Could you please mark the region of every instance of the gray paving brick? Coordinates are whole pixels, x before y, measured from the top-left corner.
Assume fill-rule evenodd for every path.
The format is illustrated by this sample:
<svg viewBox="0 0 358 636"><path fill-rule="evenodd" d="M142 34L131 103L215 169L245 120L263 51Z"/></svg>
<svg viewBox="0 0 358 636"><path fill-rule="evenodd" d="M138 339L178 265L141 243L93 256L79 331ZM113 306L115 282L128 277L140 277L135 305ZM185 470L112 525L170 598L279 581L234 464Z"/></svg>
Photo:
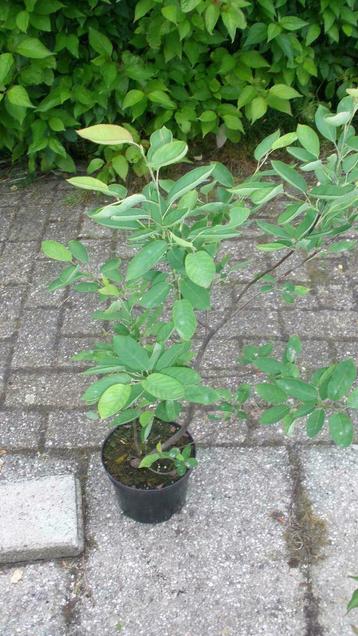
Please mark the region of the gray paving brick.
<svg viewBox="0 0 358 636"><path fill-rule="evenodd" d="M7 450L23 448L37 448L39 443L41 432L45 425L46 419L44 415L40 413L32 412L21 410L17 411L0 411L0 447Z"/></svg>
<svg viewBox="0 0 358 636"><path fill-rule="evenodd" d="M65 613L63 609L68 601L68 590L71 583L71 573L58 563L52 562L39 562L20 567L17 565L0 572L0 595L1 599L0 632L3 636L61 636L65 636L67 630ZM12 583L12 578L19 572L21 577L17 584Z"/></svg>
<svg viewBox="0 0 358 636"><path fill-rule="evenodd" d="M72 336L81 335L100 335L103 331L103 322L91 319L91 314L98 309L105 309L106 306L104 302L101 302L97 295L71 292L69 299L64 308L64 316L62 328L62 335Z"/></svg>
<svg viewBox="0 0 358 636"><path fill-rule="evenodd" d="M347 357L353 357L358 363L358 340L349 342L347 341L342 341L336 340L334 344L336 352L336 356L338 360L343 359Z"/></svg>
<svg viewBox="0 0 358 636"><path fill-rule="evenodd" d="M31 214L25 203L17 212L8 236L9 240L17 240L22 241L35 240L41 238L48 215L48 209L42 205L36 208L36 214Z"/></svg>
<svg viewBox="0 0 358 636"><path fill-rule="evenodd" d="M54 448L71 448L94 447L99 447L111 429L110 423L101 421L93 421L88 418L85 412L71 411L72 412L58 411L50 414L45 446L47 449Z"/></svg>
<svg viewBox="0 0 358 636"><path fill-rule="evenodd" d="M270 516L279 509L284 516L289 508L290 478L287 457L284 450L268 449L211 449L200 453L200 466L192 477L187 505L168 522L152 527L136 523L121 516L116 505L111 485L95 459L92 465L88 487L89 498L88 523L89 539L97 543L97 549L89 552L86 573L88 584L92 594L90 598L83 597L78 605L78 633L84 636L98 632L106 636L112 634L115 623L120 623L126 636L182 636L189 633L193 636L217 636L219 632L228 636L266 635L301 636L305 631L302 603L304 591L299 571L288 567L285 555L284 528ZM160 559L154 547L160 545Z"/></svg>
<svg viewBox="0 0 358 636"><path fill-rule="evenodd" d="M71 373L53 373L49 374L31 373L19 373L13 372L9 377L5 401L5 405L18 406L48 406L68 408L69 407L74 408L83 406L83 402L79 399L89 381L79 374Z"/></svg>
<svg viewBox="0 0 358 636"><path fill-rule="evenodd" d="M19 286L11 287L0 287L0 338L7 338L11 336L18 327L18 319L20 314L22 301L24 294L24 288Z"/></svg>
<svg viewBox="0 0 358 636"><path fill-rule="evenodd" d="M57 364L60 366L68 366L72 368L75 366L79 366L83 367L87 363L84 361L78 361L72 360L72 356L82 351L92 348L94 344L98 339L96 338L82 338L62 337L58 345L57 356Z"/></svg>
<svg viewBox="0 0 358 636"><path fill-rule="evenodd" d="M353 309L357 309L357 304L354 298L352 287L346 284L334 283L336 284L329 284L317 287L317 295L320 305L328 309L348 310Z"/></svg>
<svg viewBox="0 0 358 636"><path fill-rule="evenodd" d="M5 210L1 210L0 215L1 219L0 228L0 241L5 240L8 238L11 225L15 216L16 212L16 207L12 207L8 206Z"/></svg>
<svg viewBox="0 0 358 636"><path fill-rule="evenodd" d="M72 556L76 556L83 551L83 531L81 490L79 482L72 474L44 477L30 480L6 481L0 483L1 522L0 527L0 562L5 563Z"/></svg>
<svg viewBox="0 0 358 636"><path fill-rule="evenodd" d="M30 269L31 269L33 261L37 258L37 242L10 243L6 243L2 254L0 258L0 266L3 283L22 284L28 282Z"/></svg>
<svg viewBox="0 0 358 636"><path fill-rule="evenodd" d="M313 338L320 337L324 334L325 338L334 340L343 337L358 337L358 313L349 310L345 311L328 310L310 311L301 311L294 310L292 311L282 311L281 315L284 322L287 334L294 334L304 338L305 337Z"/></svg>
<svg viewBox="0 0 358 636"><path fill-rule="evenodd" d="M236 338L229 339L224 337L220 339L213 338L208 345L202 360L201 367L204 370L208 370L214 368L218 368L229 369L238 367L238 363L237 361L241 347L240 341ZM193 350L197 351L202 344L202 340L198 340L194 342Z"/></svg>
<svg viewBox="0 0 358 636"><path fill-rule="evenodd" d="M54 309L28 309L24 311L21 325L15 346L12 364L13 368L22 367L28 367L51 366L56 354L55 347L55 342L58 324L58 311Z"/></svg>
<svg viewBox="0 0 358 636"><path fill-rule="evenodd" d="M199 445L204 445L215 446L223 444L233 446L237 444L241 444L247 440L248 434L248 428L247 423L243 420L239 420L235 417L225 420L219 412L211 414L203 409L197 408L195 412L189 429L194 438L195 442ZM215 415L219 419L212 419L209 415Z"/></svg>
<svg viewBox="0 0 358 636"><path fill-rule="evenodd" d="M61 214L57 213L52 213L44 234L44 240L56 240L63 243L67 243L69 240L77 238L78 232L79 214L66 210L66 214L62 212Z"/></svg>
<svg viewBox="0 0 358 636"><path fill-rule="evenodd" d="M41 260L35 263L35 264L27 299L25 305L27 307L36 307L44 305L58 307L62 301L65 293L63 289L59 289L54 292L48 292L48 285L60 274L63 269L63 263L52 261L43 261Z"/></svg>
<svg viewBox="0 0 358 636"><path fill-rule="evenodd" d="M301 452L305 478L304 483L313 506L313 512L325 523L329 541L321 547L321 558L311 568L313 592L319 602L319 618L325 636L347 635L351 633L351 625L357 622L353 613L346 615L346 606L356 586L354 581L347 576L357 574L357 564L358 520L355 512L358 506L358 446L347 449L327 448L311 448Z"/></svg>
<svg viewBox="0 0 358 636"><path fill-rule="evenodd" d="M80 233L79 237L90 238L111 238L112 234L112 230L109 228L100 225L96 223L85 215L81 224Z"/></svg>
<svg viewBox="0 0 358 636"><path fill-rule="evenodd" d="M100 267L107 259L111 258L112 254L112 250L111 241L106 239L86 239L82 241L87 248L89 255L89 262L84 269L86 271L90 271L93 275L98 276L100 272Z"/></svg>
<svg viewBox="0 0 358 636"><path fill-rule="evenodd" d="M220 333L229 335L230 337L241 336L245 337L246 336L282 336L282 332L277 311L268 309L266 311L251 309L244 309L239 313L228 321L228 322Z"/></svg>

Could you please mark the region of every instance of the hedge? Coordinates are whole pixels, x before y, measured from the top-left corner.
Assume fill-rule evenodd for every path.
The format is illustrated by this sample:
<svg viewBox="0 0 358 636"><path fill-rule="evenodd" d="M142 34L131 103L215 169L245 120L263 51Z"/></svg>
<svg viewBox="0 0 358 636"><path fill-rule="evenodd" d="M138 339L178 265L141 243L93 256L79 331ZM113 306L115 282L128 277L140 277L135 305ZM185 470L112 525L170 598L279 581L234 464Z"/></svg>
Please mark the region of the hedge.
<svg viewBox="0 0 358 636"><path fill-rule="evenodd" d="M290 114L292 99L298 103L312 98L330 101L338 90L339 97L357 78L356 62L358 41L358 2L354 0L202 0L120 0L116 2L105 0L0 0L0 148L15 160L27 155L30 171L58 168L68 172L76 171L72 156L77 128L100 122L115 122L124 124L144 137L165 123L177 137L189 139L215 134L219 145L227 140L238 141L248 125L263 117L269 108ZM134 149L117 148L106 148L104 155L94 158L89 169L105 179L118 175L124 179L131 163L139 175L143 170L140 158Z"/></svg>

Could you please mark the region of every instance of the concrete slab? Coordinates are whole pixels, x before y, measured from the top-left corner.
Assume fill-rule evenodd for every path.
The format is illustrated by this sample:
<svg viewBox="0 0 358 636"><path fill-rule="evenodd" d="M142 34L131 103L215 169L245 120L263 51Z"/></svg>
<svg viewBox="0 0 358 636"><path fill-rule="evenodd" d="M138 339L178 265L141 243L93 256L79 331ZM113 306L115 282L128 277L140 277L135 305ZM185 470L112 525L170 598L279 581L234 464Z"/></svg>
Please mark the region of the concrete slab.
<svg viewBox="0 0 358 636"><path fill-rule="evenodd" d="M84 544L80 484L73 474L50 476L29 480L5 481L0 484L0 507L1 511L0 526L0 563L10 563L38 559L46 559L78 555L82 552Z"/></svg>
<svg viewBox="0 0 358 636"><path fill-rule="evenodd" d="M85 574L89 589L88 598L82 597L77 605L77 622L70 634L112 636L118 630L124 636L286 636L301 636L305 633L302 578L299 571L288 567L283 526L273 518L276 511L287 515L290 499L290 473L285 449L212 449L199 452L200 465L193 475L187 505L169 521L155 526L142 525L122 516L118 509L110 482L101 469L97 455L92 461L88 486L88 532L89 544L96 547L89 550Z"/></svg>
<svg viewBox="0 0 358 636"><path fill-rule="evenodd" d="M349 636L352 632L351 625L358 625L358 617L356 609L347 615L346 606L356 586L356 582L349 578L349 575L358 575L358 522L357 514L358 504L358 445L344 450L333 448L311 448L301 452L305 477L305 485L315 514L325 522L328 536L327 544L322 546L321 553L323 558L311 567L312 591L319 605L319 620L322 627L324 636Z"/></svg>
<svg viewBox="0 0 358 636"><path fill-rule="evenodd" d="M71 572L59 562L37 562L25 566L3 567L0 571L0 597L1 601L0 622L0 636L66 636L66 608L68 604L69 587L71 583Z"/></svg>

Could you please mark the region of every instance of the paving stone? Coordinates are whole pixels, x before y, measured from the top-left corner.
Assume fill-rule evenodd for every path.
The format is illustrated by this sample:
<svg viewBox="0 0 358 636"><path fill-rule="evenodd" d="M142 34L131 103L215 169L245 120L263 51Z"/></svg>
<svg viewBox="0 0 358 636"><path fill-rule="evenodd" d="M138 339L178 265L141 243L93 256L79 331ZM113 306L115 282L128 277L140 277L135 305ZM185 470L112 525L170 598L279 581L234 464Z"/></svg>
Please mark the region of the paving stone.
<svg viewBox="0 0 358 636"><path fill-rule="evenodd" d="M237 361L241 348L240 341L236 338L225 338L219 339L213 338L209 343L202 359L201 368L203 370L208 370L216 368L231 369L231 368L235 369L239 366ZM192 349L196 352L202 343L202 340L196 340Z"/></svg>
<svg viewBox="0 0 358 636"><path fill-rule="evenodd" d="M352 341L340 341L336 340L334 344L336 352L336 357L338 361L347 357L351 357L358 362L358 340Z"/></svg>
<svg viewBox="0 0 358 636"><path fill-rule="evenodd" d="M16 411L0 411L0 448L7 450L18 449L37 448L39 443L40 435L45 426L46 418L43 414L39 413L20 410Z"/></svg>
<svg viewBox="0 0 358 636"><path fill-rule="evenodd" d="M302 344L302 350L297 359L297 364L303 372L307 370L309 372L317 367L327 365L333 361L335 357L335 348L324 340L304 340ZM287 339L283 340L278 340L272 341L268 338L261 338L257 339L249 338L245 338L242 342L242 346L251 345L257 346L271 342L273 346L272 356L281 358L284 350L287 343Z"/></svg>
<svg viewBox="0 0 358 636"><path fill-rule="evenodd" d="M11 337L18 327L18 319L20 314L22 301L24 294L24 288L19 286L14 287L10 286L0 288L0 338L6 338Z"/></svg>
<svg viewBox="0 0 358 636"><path fill-rule="evenodd" d="M244 309L239 313L228 321L221 333L226 333L229 337L242 336L281 336L282 332L277 311L268 309L264 311L252 309Z"/></svg>
<svg viewBox="0 0 358 636"><path fill-rule="evenodd" d="M281 314L287 334L294 334L303 337L315 338L324 336L327 339L338 339L341 337L357 337L358 333L358 313L351 311L322 310L316 311L301 311L294 310L290 311L282 311Z"/></svg>
<svg viewBox="0 0 358 636"><path fill-rule="evenodd" d="M88 418L85 412L72 411L70 412L60 411L49 414L49 422L47 430L45 447L48 449L53 448L70 448L99 447L111 429L111 425L106 421L93 421Z"/></svg>
<svg viewBox="0 0 358 636"><path fill-rule="evenodd" d="M117 237L115 253L119 258L125 259L132 258L136 253L139 249L134 244L128 241L128 236L124 233L116 233L116 237Z"/></svg>
<svg viewBox="0 0 358 636"><path fill-rule="evenodd" d="M98 335L103 333L103 322L91 319L91 314L98 309L105 309L106 305L95 295L91 294L81 294L74 292L70 292L70 296L64 308L64 316L62 328L62 335L72 336L85 335Z"/></svg>
<svg viewBox="0 0 358 636"><path fill-rule="evenodd" d="M52 261L43 261L41 260L35 263L31 284L25 306L27 307L50 306L59 307L64 297L65 292L64 289L59 289L53 292L48 292L48 285L60 274L63 269L63 263Z"/></svg>
<svg viewBox="0 0 358 636"><path fill-rule="evenodd" d="M28 367L51 366L55 358L55 341L58 325L58 311L54 309L28 309L24 311L21 325L15 347L12 363L13 368L22 367Z"/></svg>
<svg viewBox="0 0 358 636"><path fill-rule="evenodd" d="M195 412L190 427L190 432L193 436L196 444L207 446L217 446L223 444L232 446L244 443L248 435L248 426L244 420L239 420L235 417L225 420L221 416L220 412L217 413L218 419L214 420L209 418L209 413L203 409L198 408Z"/></svg>
<svg viewBox="0 0 358 636"><path fill-rule="evenodd" d="M5 401L5 405L24 406L48 406L69 408L76 408L84 405L80 397L88 384L88 380L79 374L63 372L61 373L19 373L13 372L9 377Z"/></svg>
<svg viewBox="0 0 358 636"><path fill-rule="evenodd" d="M284 450L270 449L210 449L199 453L200 466L193 475L187 505L168 522L155 526L142 525L123 517L117 507L111 485L95 459L92 464L88 486L88 534L90 541L96 542L97 548L89 551L85 577L92 597L82 597L78 604L78 624L74 633L84 636L91 634L112 635L116 624L120 624L123 636L203 636L253 636L261 635L301 636L305 631L302 603L304 591L300 571L288 567L285 552L284 528L271 517L275 511L287 512L290 499L290 480L287 456Z"/></svg>
<svg viewBox="0 0 358 636"><path fill-rule="evenodd" d="M100 225L96 223L92 220L86 216L85 216L82 221L79 235L81 239L84 238L100 238L105 237L112 238L112 230L109 228Z"/></svg>
<svg viewBox="0 0 358 636"><path fill-rule="evenodd" d="M96 276L98 276L100 272L100 267L105 261L113 256L112 248L112 244L110 240L104 239L98 240L86 239L82 241L87 248L89 255L89 262L85 269L90 272Z"/></svg>
<svg viewBox="0 0 358 636"><path fill-rule="evenodd" d="M357 304L353 296L353 290L351 286L337 283L338 284L330 284L317 287L317 295L320 305L328 309L341 309L339 310L357 309Z"/></svg>
<svg viewBox="0 0 358 636"><path fill-rule="evenodd" d="M0 258L0 268L2 276L2 281L8 284L23 284L27 282L29 278L29 274L32 266L33 261L37 258L38 250L38 245L36 241L31 242L6 243L2 254Z"/></svg>
<svg viewBox="0 0 358 636"><path fill-rule="evenodd" d="M16 212L16 208L7 207L1 211L0 216L1 221L0 224L0 240L5 240L8 238L11 225L15 216Z"/></svg>
<svg viewBox="0 0 358 636"><path fill-rule="evenodd" d="M61 212L52 212L43 237L46 240L56 240L63 243L67 243L69 240L76 239L78 236L79 231L78 227L79 223L79 212L75 212L72 210L61 210Z"/></svg>
<svg viewBox="0 0 358 636"><path fill-rule="evenodd" d="M30 480L5 481L0 484L1 521L0 526L0 562L5 563L72 556L76 556L84 550L81 493L79 481L71 474L47 477Z"/></svg>
<svg viewBox="0 0 358 636"><path fill-rule="evenodd" d="M325 636L341 636L352 633L351 625L357 623L354 613L346 615L346 606L356 586L356 582L349 578L349 574L357 576L358 519L355 513L358 507L358 446L346 449L328 448L311 448L301 452L305 478L304 483L313 506L313 511L326 525L328 536L328 543L321 548L322 559L311 566L312 590L319 603L319 620Z"/></svg>
<svg viewBox="0 0 358 636"><path fill-rule="evenodd" d="M57 364L60 366L68 366L72 368L76 366L82 367L86 365L86 361L78 361L72 360L72 356L82 351L93 348L94 343L99 339L95 338L80 338L62 337L59 343L57 354Z"/></svg>
<svg viewBox="0 0 358 636"><path fill-rule="evenodd" d="M42 205L36 208L36 214L31 214L25 203L17 212L8 237L10 240L21 241L36 240L41 238L43 233L48 214L48 209Z"/></svg>
<svg viewBox="0 0 358 636"><path fill-rule="evenodd" d="M65 452L61 453L61 457L54 457L43 451L35 451L32 453L29 452L25 454L19 453L7 453L2 458L2 467L0 473L0 482L37 479L43 477L53 477L54 475L75 474L81 479L86 476L85 469L81 464L80 457Z"/></svg>
<svg viewBox="0 0 358 636"><path fill-rule="evenodd" d="M31 564L4 568L0 571L0 595L1 601L0 624L0 632L2 636L65 636L67 632L66 617L64 610L67 602L67 590L71 580L70 572L56 562L39 562ZM16 576L18 572L22 576L16 584L12 582L12 577Z"/></svg>

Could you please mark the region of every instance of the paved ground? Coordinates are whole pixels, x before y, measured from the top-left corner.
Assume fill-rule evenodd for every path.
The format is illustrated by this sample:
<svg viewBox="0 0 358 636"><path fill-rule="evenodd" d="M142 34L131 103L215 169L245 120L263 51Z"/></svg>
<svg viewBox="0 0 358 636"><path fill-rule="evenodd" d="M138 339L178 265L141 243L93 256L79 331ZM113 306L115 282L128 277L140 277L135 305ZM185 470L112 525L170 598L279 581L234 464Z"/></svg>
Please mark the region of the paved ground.
<svg viewBox="0 0 358 636"><path fill-rule="evenodd" d="M42 238L65 240L81 236L99 263L113 252L127 259L131 253L124 241L87 221L82 213L94 200L71 189L62 181L47 177L22 190L2 185L0 201L1 278L0 297L0 481L72 472L80 476L84 500L86 547L83 557L0 567L0 636L246 636L343 636L352 634L351 624L358 624L358 612L345 616L345 606L355 585L347 575L358 574L357 517L358 445L344 452L331 446L324 432L315 443L307 442L299 429L291 440L283 437L278 428L257 428L257 408L252 404L252 418L247 424L211 422L198 408L191 429L199 443L200 466L193 477L187 507L170 521L155 527L142 526L120 516L109 484L99 464L98 449L107 427L87 420L79 397L86 382L70 357L101 333L102 325L89 320L90 308L85 297L59 292L49 296L45 284L59 269L38 252ZM321 362L349 355L358 357L357 255L313 263L295 273L295 280L310 284L312 294L292 307L282 307L274 297L261 298L228 325L210 345L201 365L208 381L230 387L251 376L237 365L236 358L243 343L272 339L278 348L291 332L302 336L305 346L303 361L307 370ZM232 282L216 293L216 310L210 320L215 325L255 269L252 265L236 274ZM241 259L252 255L254 229L244 238L223 247ZM259 269L269 262L260 255Z"/></svg>

